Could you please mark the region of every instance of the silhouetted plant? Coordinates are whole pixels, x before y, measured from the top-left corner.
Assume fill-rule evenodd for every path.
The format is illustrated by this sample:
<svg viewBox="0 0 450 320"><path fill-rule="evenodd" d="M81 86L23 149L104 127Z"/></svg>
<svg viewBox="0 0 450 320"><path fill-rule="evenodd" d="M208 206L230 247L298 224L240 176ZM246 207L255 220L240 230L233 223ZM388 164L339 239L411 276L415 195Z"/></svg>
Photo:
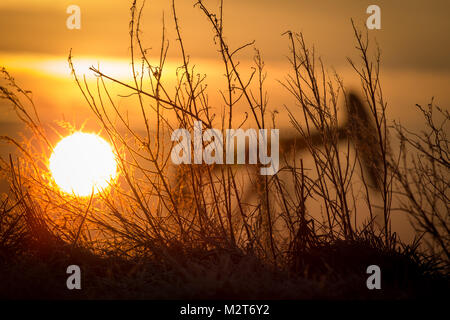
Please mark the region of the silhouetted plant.
<svg viewBox="0 0 450 320"><path fill-rule="evenodd" d="M403 244L391 229L391 201L399 193L404 201L402 207L413 219L418 231L430 235L429 240L448 256L448 143L444 126L449 117L448 112L437 109L445 119L442 125L433 122L433 107L423 110L430 132L421 136L413 135L397 124L396 130L402 141L403 167L393 159L397 158L389 151L386 105L381 88L379 50L372 63L369 52L369 39L353 25L360 61L348 60L361 81L362 101L355 92L348 92L338 74L329 75L322 61L306 43L302 34L287 32L292 72L281 83L295 99L297 106L287 108L293 128L298 132L298 137L282 140L281 148L294 154L274 176L262 176L250 166L239 169L231 165L171 165L170 153L173 142L168 142L175 128L193 129L195 121L201 120L205 127L230 128L233 123L252 124L259 129L276 127L276 119L269 112L265 88L265 71L262 55L256 49L253 69L247 70L237 61L240 51L253 46L253 41L233 49L226 42L221 0L218 13L213 13L202 0L195 3L210 24L226 79L226 86L221 92L225 108L214 108L209 104L206 77L198 74L186 51L174 0L172 10L180 57L179 66L174 72L176 83L174 89L168 84L166 64L168 45L164 23L159 54L153 60L142 39L140 26L144 7L134 0L131 7L130 34L130 55L132 82L128 83L105 74L100 67L90 69L97 77L95 87L89 86L87 80L76 73L71 51L68 59L75 81L102 130L114 149L119 168L119 178L109 189L87 199L62 193L54 183L48 169L48 158L52 151L54 140L41 122L30 95L19 87L4 69L3 74L8 83L0 86L2 98L9 100L31 133L31 138L19 141L6 137L1 138L16 145L21 154L15 159L1 160L1 173L9 179L12 192L0 204L0 248L17 248L23 239L31 236L42 248L57 245L73 255L79 250L87 250L102 257L116 256L126 260L152 258L192 282L199 281L198 276L186 263L188 254L192 254L192 261L210 263L209 258L255 257L271 268L307 273L308 264L324 271L330 263L316 253L332 251L332 259L338 259L340 251L348 253L352 248L371 247L370 252L395 252L406 257L405 266L412 259L420 264L428 259L419 252L417 242L409 246ZM109 87L112 83L130 91L127 100L139 110L144 131L140 132L118 105ZM296 156L297 149L306 149L314 161L312 174ZM356 182L362 180L366 210L357 209ZM306 206L309 200L319 202L326 215L321 219ZM69 123L60 123L55 130L59 137L76 130ZM338 117L340 100L350 116L344 127ZM357 215L368 216L362 224L357 224ZM252 190L258 197L251 199L245 190ZM381 208L381 223L377 222L377 208ZM417 151L418 155L407 153L407 146ZM414 159L412 168L406 159L408 155ZM333 261L335 268L342 268L340 261ZM236 120L238 107L244 116ZM395 178L399 186L399 190L393 190ZM199 265L198 269L206 273L207 267ZM377 202L376 192L381 195L381 204ZM256 266L253 260L245 266ZM366 262L364 255L357 263Z"/></svg>

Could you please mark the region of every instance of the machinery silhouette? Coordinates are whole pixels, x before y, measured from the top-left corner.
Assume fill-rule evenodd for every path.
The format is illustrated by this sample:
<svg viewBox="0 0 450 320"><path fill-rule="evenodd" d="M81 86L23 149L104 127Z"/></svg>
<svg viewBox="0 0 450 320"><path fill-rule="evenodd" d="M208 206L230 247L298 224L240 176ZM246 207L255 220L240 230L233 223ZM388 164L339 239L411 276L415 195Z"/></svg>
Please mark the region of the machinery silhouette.
<svg viewBox="0 0 450 320"><path fill-rule="evenodd" d="M382 160L378 145L379 140L376 128L371 118L370 111L358 95L354 92L350 91L347 95L347 101L345 111L345 121L337 130L338 141L342 142L350 140L358 154L365 173L365 179L368 186L375 192L379 191L381 186L380 181L380 172L382 172ZM279 142L280 154L287 154L294 151L306 152L309 146L320 147L323 143L323 134L320 132L312 132L306 139L299 134L296 135L284 136L280 133ZM188 170L181 168L185 165L179 165L176 176L176 184L177 196L178 201L184 201L189 194L188 175ZM213 172L217 174L222 170L224 166L231 166L226 164L213 164ZM245 197L251 197L254 193L254 186L250 185L244 193ZM255 170L256 181L263 181L258 169ZM255 168L259 168L260 165L250 164L243 164L242 166L251 166ZM249 146L246 142L245 147L245 155L249 154ZM237 158L237 147L235 143L235 150L234 154Z"/></svg>

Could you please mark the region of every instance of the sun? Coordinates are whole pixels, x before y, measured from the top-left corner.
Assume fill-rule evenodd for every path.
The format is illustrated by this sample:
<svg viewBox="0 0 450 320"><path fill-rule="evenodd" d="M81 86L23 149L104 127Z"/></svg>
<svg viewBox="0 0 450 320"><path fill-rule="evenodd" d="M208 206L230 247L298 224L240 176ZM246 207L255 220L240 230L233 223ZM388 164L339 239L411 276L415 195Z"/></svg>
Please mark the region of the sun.
<svg viewBox="0 0 450 320"><path fill-rule="evenodd" d="M116 159L110 145L103 139L96 134L77 132L69 136L65 137L55 146L54 151L49 160L49 167L54 180L62 191L84 197L89 196L107 188L112 180L116 177L117 169Z"/></svg>

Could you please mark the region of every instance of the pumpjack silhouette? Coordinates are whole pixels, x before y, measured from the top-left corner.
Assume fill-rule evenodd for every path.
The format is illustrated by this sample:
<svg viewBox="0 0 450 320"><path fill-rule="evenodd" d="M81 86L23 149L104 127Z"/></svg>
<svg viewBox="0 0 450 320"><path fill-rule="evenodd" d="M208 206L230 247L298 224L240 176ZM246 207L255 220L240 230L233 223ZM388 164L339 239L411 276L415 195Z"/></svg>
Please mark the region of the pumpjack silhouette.
<svg viewBox="0 0 450 320"><path fill-rule="evenodd" d="M347 94L347 107L343 109L346 111L346 120L337 130L338 137L340 141L344 141L350 139L358 153L365 171L367 178L367 182L370 187L375 190L379 190L380 186L379 178L382 167L382 159L378 148L379 140L376 129L368 109L359 97L354 91ZM289 152L294 150L299 151L305 151L309 143L315 146L319 146L323 143L322 140L323 135L319 132L314 132L308 137L308 141L299 135L287 137L280 137L280 152Z"/></svg>
<svg viewBox="0 0 450 320"><path fill-rule="evenodd" d="M351 91L347 95L345 113L345 121L337 130L339 142L350 140L353 144L361 161L365 175L365 181L370 188L376 192L380 191L381 185L380 180L382 169L382 158L379 149L379 140L377 131L369 109L355 92ZM279 141L280 153L288 153L294 151L299 152L306 151L309 145L320 147L323 143L323 134L319 132L314 132L306 139L299 134L296 135L284 136L280 133ZM181 202L189 193L187 190L186 178L182 172L176 176L177 189L179 194L175 197ZM219 171L226 164L214 164L214 170ZM254 190L248 190L243 193L247 196L255 193ZM258 170L255 170L256 180L262 179ZM249 149L248 143L245 147L246 156L248 155ZM235 150L235 158L237 155L237 150ZM248 166L258 166L246 164Z"/></svg>

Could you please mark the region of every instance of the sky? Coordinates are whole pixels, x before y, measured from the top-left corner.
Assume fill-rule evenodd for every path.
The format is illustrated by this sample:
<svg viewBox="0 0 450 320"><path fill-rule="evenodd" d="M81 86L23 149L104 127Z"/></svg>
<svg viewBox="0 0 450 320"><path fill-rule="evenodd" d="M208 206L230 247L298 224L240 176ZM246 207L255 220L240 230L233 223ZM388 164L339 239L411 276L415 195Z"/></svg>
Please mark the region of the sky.
<svg viewBox="0 0 450 320"><path fill-rule="evenodd" d="M381 7L382 29L369 32L382 47L384 71L410 71L436 75L450 72L450 42L447 34L450 24L447 14L450 9L450 2L443 0L423 1L419 0L407 1L343 1L323 0L319 1L303 0L224 0L225 35L232 45L237 46L253 40L267 62L284 62L288 53L287 38L281 34L288 30L303 32L308 42L314 45L327 64L336 68L347 66L346 57L355 53L350 21L351 17L361 25L368 16L366 9L370 3ZM128 27L130 1L61 1L3 0L0 5L0 62L7 67L27 67L28 63L24 56L44 59L54 55L64 63L71 47L74 55L91 57L93 61L103 61L109 59L127 59L129 54ZM201 11L189 0L179 0L175 2L187 51L193 59L209 60L217 58L217 51L212 42L212 31ZM169 58L178 56L171 12L171 0L146 1L143 23L143 36L148 46L158 51L164 13L168 38L172 43ZM68 16L65 9L71 4L77 4L81 10L81 30L68 30L64 24ZM204 2L214 10L218 8L219 0L210 0ZM248 50L242 58L250 58L253 52Z"/></svg>
<svg viewBox="0 0 450 320"><path fill-rule="evenodd" d="M384 1L326 0L317 1L305 0L225 0L224 10L226 34L231 42L238 43L254 40L266 57L270 59L284 59L286 39L280 35L287 30L302 31L333 64L345 63L345 56L351 52L352 45L350 18L354 18L358 22L363 22L367 18L366 9L370 4L380 5L382 17L382 30L374 32L383 49L385 67L449 70L450 64L448 57L450 46L447 34L450 24L447 14L450 9L450 2L443 0L430 1L414 0L406 2L397 0ZM84 0L66 1L3 0L0 5L0 29L2 33L0 52L22 52L57 55L67 55L69 48L73 48L79 55L108 56L127 56L128 25L130 1L88 1ZM192 7L195 1L185 0L175 1L183 32L190 54L199 58L214 58L216 52L199 45L206 40L211 40L211 31L205 18L198 8ZM159 39L163 10L169 34L173 36L170 1L164 0L146 1L143 26L144 34L150 42ZM69 30L65 27L66 9L69 4L76 4L81 8L82 20L82 30ZM219 0L208 0L204 2L213 9L218 7Z"/></svg>
<svg viewBox="0 0 450 320"><path fill-rule="evenodd" d="M380 46L382 54L381 78L390 118L413 128L420 126L420 114L415 109L415 103L426 105L434 96L434 101L445 109L450 102L450 38L447 34L450 29L450 21L447 17L450 2L445 0L423 1L419 0L399 1L323 0L319 1L303 0L224 0L224 34L232 49L255 40L254 47L260 50L268 73L266 84L270 110L283 110L285 106L295 109L295 102L278 82L285 80L289 67L287 59L289 45L287 37L282 34L287 31L302 32L308 44L314 47L318 56L322 58L328 71L336 70L340 74L347 88L358 88L359 80L348 64L347 57L358 59L350 19L354 20L360 28L364 28L367 17L366 8L373 3L381 8L381 30L367 31L372 42ZM71 49L76 71L93 82L95 78L89 70L89 66L100 66L102 71L126 82L130 81L130 61L129 22L131 1L102 1L75 0L67 1L1 0L0 5L0 66L5 67L23 88L32 91L34 100L44 121L48 123L64 119L79 127L93 117L76 85L66 60ZM224 85L223 69L211 26L199 8L194 6L195 0L176 0L175 4L186 51L199 74L208 74L210 102L214 106L223 106L219 91ZM173 80L177 68L181 63L172 14L172 0L147 0L143 12L141 35L151 60L158 58L164 20L166 38L170 43L167 62L168 78ZM17 118L5 101L0 101L0 128L7 133L16 132ZM81 30L70 30L65 26L69 15L66 10L71 3L79 6L81 11ZM238 56L244 70L250 71L254 50L249 47ZM138 110L119 97L119 103L129 110L131 117L138 116ZM218 11L220 0L204 0L211 11ZM281 112L280 126L288 125L287 113ZM115 96L128 92L116 91Z"/></svg>
<svg viewBox="0 0 450 320"><path fill-rule="evenodd" d="M327 67L339 71L349 86L357 86L358 82L347 61L347 57L357 58L355 50L350 18L363 27L368 16L365 9L372 3L381 7L381 30L371 30L368 35L379 44L382 50L382 78L387 99L390 104L393 118L402 117L406 108L412 108L416 103L427 104L433 96L436 102L445 107L450 101L448 86L450 82L450 43L447 33L450 28L450 22L446 15L450 7L450 3L444 0L424 1L342 1L324 0L320 1L300 0L224 0L225 35L231 46L236 48L243 44L254 40L265 61L268 74L267 88L273 108L281 108L285 104L292 104L277 81L284 79L288 66L286 57L289 53L287 37L281 35L286 31L303 32L308 44L313 45ZM75 67L82 74L89 74L89 66L98 64L114 75L126 78L129 73L129 36L128 29L131 1L63 1L3 0L0 4L0 65L5 66L23 86L32 91L37 102L50 122L56 114L80 123L87 115L80 92L74 87L66 59L71 48L76 62ZM221 104L217 88L223 79L220 61L210 25L198 7L192 6L196 1L178 0L176 6L186 50L200 72L208 73L213 102ZM142 36L152 56L156 57L160 46L163 17L170 46L168 59L174 69L180 64L170 0L146 1L142 25ZM81 10L81 30L70 30L66 27L67 7L71 4L77 4ZM14 117L2 108L0 115L3 122L15 122ZM250 61L255 51L248 49L238 57L243 61ZM219 7L220 0L206 0L206 4L214 11ZM418 118L411 117L406 120L415 126ZM54 87L65 88L55 93Z"/></svg>
<svg viewBox="0 0 450 320"><path fill-rule="evenodd" d="M277 81L285 79L288 63L286 57L289 53L287 37L282 35L285 31L303 32L306 40L323 60L327 69L339 71L347 87L354 88L359 84L347 61L347 57L357 58L350 20L352 17L360 27L364 27L367 17L366 8L373 3L381 7L381 30L370 30L368 34L373 43L378 42L382 52L382 82L391 120L399 120L408 127L420 128L420 114L413 109L416 103L427 104L433 96L438 105L447 110L450 102L450 38L447 34L450 30L450 2L446 0L423 1L377 0L320 0L224 0L224 33L232 49L254 40L265 61L268 77L266 85L271 110L281 110L284 105L295 109L295 103ZM0 5L0 67L5 67L22 87L33 92L33 98L43 121L50 124L65 119L78 127L93 118L70 73L67 58L71 48L76 71L94 80L88 69L92 65L100 65L102 70L125 81L130 81L129 38L130 1L78 0L65 1L43 0L1 0ZM175 3L186 50L200 73L207 73L211 103L221 105L219 90L224 80L219 57L210 25L198 7L192 6L196 1L178 0ZM170 45L168 56L168 72L174 73L180 62L172 14L171 1L159 0L148 0L143 12L142 35L146 47L150 48L150 57L157 57L160 46L163 20ZM0 101L0 135L16 135L21 128L16 117L7 103ZM81 30L70 30L66 27L67 7L73 3L81 8ZM254 49L247 49L239 57L244 67L248 66L254 53ZM129 108L130 117L138 117L138 111L117 95L120 107ZM213 11L218 10L219 0L204 0L205 4ZM281 116L281 126L287 126L287 114ZM1 144L0 155L9 152L8 148ZM127 94L118 90L115 94Z"/></svg>

